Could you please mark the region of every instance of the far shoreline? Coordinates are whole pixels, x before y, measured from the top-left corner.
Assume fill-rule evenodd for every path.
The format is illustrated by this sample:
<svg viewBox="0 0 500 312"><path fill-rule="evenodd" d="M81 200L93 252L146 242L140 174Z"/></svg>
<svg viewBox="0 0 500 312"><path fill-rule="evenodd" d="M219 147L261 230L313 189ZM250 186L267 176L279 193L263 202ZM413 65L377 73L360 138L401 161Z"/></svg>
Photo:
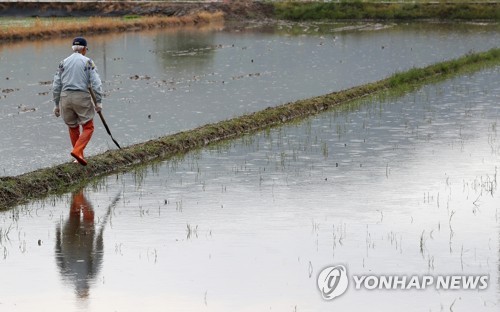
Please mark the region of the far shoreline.
<svg viewBox="0 0 500 312"><path fill-rule="evenodd" d="M143 1L139 2L127 1L46 2L0 2L0 18L7 19L37 18L33 26L0 26L0 43L24 40L34 40L69 37L74 35L107 33L206 24L216 22L246 22L250 21L333 22L418 22L426 23L455 22L499 23L500 18L500 2L430 2L408 3L391 3L379 1L367 2L356 1L335 3L327 2L267 2L243 0L226 2L187 2ZM86 17L88 22L83 22Z"/></svg>

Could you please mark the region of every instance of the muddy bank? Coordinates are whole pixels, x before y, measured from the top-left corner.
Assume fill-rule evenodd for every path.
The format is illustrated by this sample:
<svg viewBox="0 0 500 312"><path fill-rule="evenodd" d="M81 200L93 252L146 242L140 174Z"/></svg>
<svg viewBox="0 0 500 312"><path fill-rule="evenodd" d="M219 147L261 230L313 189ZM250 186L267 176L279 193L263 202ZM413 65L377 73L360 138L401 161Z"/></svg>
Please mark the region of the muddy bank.
<svg viewBox="0 0 500 312"><path fill-rule="evenodd" d="M85 25L81 22L53 19L50 23L58 23L57 27L48 27L40 20L33 26L8 27L0 28L0 41L5 41L72 36L87 33L117 32L194 24L207 22L198 17L202 14L220 14L224 20L233 21L259 21L273 19L278 19L299 21L318 20L397 20L401 21L412 20L442 20L446 21L465 20L480 20L495 21L500 20L500 3L420 3L416 4L348 2L335 3L305 2L265 2L241 0L226 2L105 2L0 2L0 17L88 17L92 18L121 17L105 22L109 25L94 28L94 20ZM156 23L143 19L157 17ZM177 19L173 21L164 21L165 18Z"/></svg>
<svg viewBox="0 0 500 312"><path fill-rule="evenodd" d="M308 2L296 1L274 2L265 2L245 0L231 0L233 1L215 2L139 2L95 1L77 2L0 2L0 16L9 17L87 17L92 16L113 17L131 15L143 16L148 15L181 16L193 14L201 11L210 12L224 12L227 19L232 20L252 19L259 20L267 18L297 20L358 20L362 19L379 20L423 20L427 19L440 20L500 20L500 2L445 2L441 1L408 3L345 1L337 2Z"/></svg>
<svg viewBox="0 0 500 312"><path fill-rule="evenodd" d="M150 15L183 16L193 14L202 11L213 13L221 11L229 18L243 17L246 18L258 18L273 17L274 8L272 4L249 1L233 1L228 3L216 2L207 3L183 2L90 2L0 2L0 16L7 17L85 17L94 16L113 17L129 15Z"/></svg>
<svg viewBox="0 0 500 312"><path fill-rule="evenodd" d="M160 2L27 2L0 2L0 17L41 17L46 18L55 17L54 19L36 19L34 26L12 26L0 29L0 42L40 39L74 36L84 33L88 34L133 31L148 29L172 27L190 25L197 25L205 23L220 22L226 19L264 19L272 16L273 7L268 4L253 2L242 2L238 1L229 3L182 3ZM89 17L88 20L71 21L58 19L56 17Z"/></svg>
<svg viewBox="0 0 500 312"><path fill-rule="evenodd" d="M212 12L201 11L181 16L167 16L163 15L145 16L140 18L120 19L101 17L90 17L88 20L75 22L62 21L55 19L44 22L37 19L32 27L12 27L5 31L0 31L0 42L5 41L13 41L29 39L42 39L47 38L77 36L82 33L89 34L132 31L138 31L148 29L162 28L204 24L217 23L222 23L224 19L222 12Z"/></svg>
<svg viewBox="0 0 500 312"><path fill-rule="evenodd" d="M62 164L54 167L42 169L18 176L0 178L0 208L5 209L13 205L50 194L63 192L75 186L87 183L92 180L114 172L123 171L139 165L144 165L150 162L162 160L223 140L232 139L257 131L295 121L318 113L337 105L348 103L361 98L390 90L400 91L404 88L412 87L468 71L478 70L486 66L491 66L500 63L500 49L493 49L487 52L470 54L458 59L437 64L396 74L386 79L326 95L298 101L213 124L209 124L198 128L127 147L121 150L108 151L102 154L88 158L89 166L84 167L71 163Z"/></svg>
<svg viewBox="0 0 500 312"><path fill-rule="evenodd" d="M374 2L349 1L333 2L313 2L286 1L275 3L275 18L299 21L312 20L358 20L362 19L375 20L397 20L404 21L427 20L459 21L468 20L500 20L500 2L476 2L468 1L452 3L443 1L423 2L416 1L412 3Z"/></svg>

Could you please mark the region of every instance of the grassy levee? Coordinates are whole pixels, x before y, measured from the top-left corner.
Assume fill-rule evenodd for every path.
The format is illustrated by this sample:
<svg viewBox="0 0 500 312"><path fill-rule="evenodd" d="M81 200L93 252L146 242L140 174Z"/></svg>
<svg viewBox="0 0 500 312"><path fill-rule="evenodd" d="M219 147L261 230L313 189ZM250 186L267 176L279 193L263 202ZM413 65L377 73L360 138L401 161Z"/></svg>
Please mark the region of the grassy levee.
<svg viewBox="0 0 500 312"><path fill-rule="evenodd" d="M87 3L83 2L47 3L45 10L67 10L66 15L71 17L73 13L88 14L87 10L93 9L95 14L91 17L77 19L39 18L31 25L5 25L0 28L0 42L5 42L29 39L40 39L96 33L118 32L215 22L220 22L229 19L271 18L293 20L402 20L406 21L432 19L451 21L468 20L477 20L500 21L500 2L446 2L442 1L434 2L398 3L372 1L310 2L291 1L275 2L266 2L241 0L228 3L205 3L203 7L184 3L171 4L171 13L176 11L179 15L171 16L166 14L169 3L161 1L156 3L100 2ZM124 13L121 17L102 17L114 9ZM22 3L30 13L33 9L33 4L29 2ZM159 12L151 16L146 12ZM18 8L19 15L23 10ZM143 12L138 15L133 12ZM9 8L5 2L4 7ZM0 12L2 7L0 2Z"/></svg>
<svg viewBox="0 0 500 312"><path fill-rule="evenodd" d="M287 1L274 3L275 12L274 13L276 18L298 21L311 20L357 20L361 19L380 20L416 20L433 19L450 21L451 20L500 20L500 2L489 2L485 3L464 1L455 3L442 1L430 3L428 2L404 3L347 1L335 2L311 2Z"/></svg>
<svg viewBox="0 0 500 312"><path fill-rule="evenodd" d="M220 141L240 137L250 133L302 119L342 104L350 104L362 98L369 96L395 93L399 94L426 84L451 77L462 73L476 71L489 66L495 66L500 64L500 47L484 52L468 54L460 58L435 64L422 68L414 68L404 72L397 73L385 79L345 90L268 108L264 110L212 124L205 125L195 129L163 137L143 143L132 145L119 150L113 150L88 158L89 164L86 168L73 163L67 163L48 168L41 169L18 176L0 178L0 209L6 209L14 205L33 199L41 198L49 194L57 194L67 191L76 186L81 185L114 172L125 171L134 167L139 166L166 159Z"/></svg>

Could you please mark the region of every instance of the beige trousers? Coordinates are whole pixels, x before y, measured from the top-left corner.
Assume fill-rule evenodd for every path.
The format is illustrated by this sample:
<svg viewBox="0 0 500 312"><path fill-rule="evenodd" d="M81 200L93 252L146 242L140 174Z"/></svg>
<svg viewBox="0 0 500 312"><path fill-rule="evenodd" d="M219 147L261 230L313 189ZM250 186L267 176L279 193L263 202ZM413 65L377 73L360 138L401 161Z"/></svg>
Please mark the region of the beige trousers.
<svg viewBox="0 0 500 312"><path fill-rule="evenodd" d="M88 92L78 91L63 91L61 94L61 114L65 123L70 127L77 127L78 125L82 125L93 119L95 115L94 107L92 103L90 94Z"/></svg>

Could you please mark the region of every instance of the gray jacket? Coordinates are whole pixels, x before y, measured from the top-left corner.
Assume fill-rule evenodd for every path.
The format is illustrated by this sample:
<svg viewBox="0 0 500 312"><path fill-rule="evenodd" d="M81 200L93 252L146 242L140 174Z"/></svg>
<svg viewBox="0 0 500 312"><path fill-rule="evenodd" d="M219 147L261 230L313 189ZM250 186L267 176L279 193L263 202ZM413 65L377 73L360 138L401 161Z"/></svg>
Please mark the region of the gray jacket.
<svg viewBox="0 0 500 312"><path fill-rule="evenodd" d="M61 92L66 91L78 91L89 92L87 87L91 86L96 95L97 103L101 103L102 95L102 84L94 62L89 58L79 53L75 52L61 62L53 80L53 99L56 106L59 106Z"/></svg>

